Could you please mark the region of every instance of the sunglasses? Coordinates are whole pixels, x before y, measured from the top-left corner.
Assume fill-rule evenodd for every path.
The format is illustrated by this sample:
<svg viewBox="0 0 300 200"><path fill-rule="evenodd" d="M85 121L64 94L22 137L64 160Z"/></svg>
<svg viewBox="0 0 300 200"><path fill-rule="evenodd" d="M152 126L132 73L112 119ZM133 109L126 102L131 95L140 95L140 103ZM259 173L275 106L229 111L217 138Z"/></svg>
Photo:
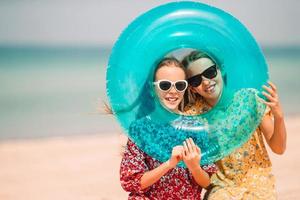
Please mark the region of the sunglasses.
<svg viewBox="0 0 300 200"><path fill-rule="evenodd" d="M166 92L170 90L173 85L178 92L183 92L187 89L188 85L188 82L185 80L179 80L174 82L169 80L160 80L152 83L157 86L158 86L158 87L161 91Z"/></svg>
<svg viewBox="0 0 300 200"><path fill-rule="evenodd" d="M205 71L200 74L198 74L188 79L188 83L193 87L199 87L197 86L201 85L202 81L202 76L208 79L212 79L216 77L217 75L217 69L216 65L214 65L210 67L205 70Z"/></svg>

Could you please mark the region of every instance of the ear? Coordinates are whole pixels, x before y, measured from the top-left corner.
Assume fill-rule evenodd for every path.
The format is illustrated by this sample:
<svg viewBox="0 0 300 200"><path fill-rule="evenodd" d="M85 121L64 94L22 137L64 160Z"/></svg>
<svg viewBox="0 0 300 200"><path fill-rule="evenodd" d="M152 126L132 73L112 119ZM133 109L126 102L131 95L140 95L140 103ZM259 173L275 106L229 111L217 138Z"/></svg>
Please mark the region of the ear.
<svg viewBox="0 0 300 200"><path fill-rule="evenodd" d="M193 93L197 93L196 89L194 87L190 86L189 85L189 90Z"/></svg>

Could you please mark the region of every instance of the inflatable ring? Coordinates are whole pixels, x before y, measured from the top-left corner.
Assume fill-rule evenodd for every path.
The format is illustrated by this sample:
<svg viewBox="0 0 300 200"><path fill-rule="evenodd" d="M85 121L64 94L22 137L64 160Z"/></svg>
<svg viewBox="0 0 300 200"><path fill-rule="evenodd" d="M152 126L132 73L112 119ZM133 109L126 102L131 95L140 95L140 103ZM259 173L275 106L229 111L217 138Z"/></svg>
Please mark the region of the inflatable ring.
<svg viewBox="0 0 300 200"><path fill-rule="evenodd" d="M181 142L190 135L202 149L202 164L213 162L227 155L248 140L252 133L258 126L264 113L265 106L256 100L262 85L268 81L268 72L266 63L261 50L255 40L243 25L231 15L219 9L201 3L191 2L174 2L157 7L143 14L133 21L121 34L113 47L109 60L106 79L107 94L114 114L129 137L146 153L162 162L168 159L173 146ZM216 61L227 80L221 99L213 109L205 114L194 117L183 117L165 110L160 104L153 93L152 83L154 70L158 61L170 52L182 48L190 48L204 51ZM182 127L195 127L192 129L187 129ZM209 126L209 130L201 128Z"/></svg>

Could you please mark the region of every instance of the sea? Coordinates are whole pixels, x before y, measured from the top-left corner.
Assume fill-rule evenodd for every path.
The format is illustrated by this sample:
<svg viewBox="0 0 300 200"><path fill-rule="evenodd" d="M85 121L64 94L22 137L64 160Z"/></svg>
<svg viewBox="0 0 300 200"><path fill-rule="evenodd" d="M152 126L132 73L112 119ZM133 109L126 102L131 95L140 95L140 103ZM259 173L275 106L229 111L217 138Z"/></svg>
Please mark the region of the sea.
<svg viewBox="0 0 300 200"><path fill-rule="evenodd" d="M109 56L111 51L111 47L92 46L78 47L71 47L7 46L0 46L0 141L31 138L60 137L78 135L101 134L110 134L122 131L113 116L109 115L103 113L103 102L107 102L105 86L106 82L105 75ZM278 87L281 102L286 116L296 116L300 114L300 70L300 47L284 46L286 47L267 47L263 48L269 69L270 78Z"/></svg>

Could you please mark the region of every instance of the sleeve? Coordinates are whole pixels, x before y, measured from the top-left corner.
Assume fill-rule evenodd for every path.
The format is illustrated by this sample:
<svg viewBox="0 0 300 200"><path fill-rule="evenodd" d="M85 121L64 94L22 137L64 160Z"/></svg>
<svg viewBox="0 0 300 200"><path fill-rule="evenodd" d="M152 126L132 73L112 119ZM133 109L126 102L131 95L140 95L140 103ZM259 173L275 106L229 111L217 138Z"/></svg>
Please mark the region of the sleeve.
<svg viewBox="0 0 300 200"><path fill-rule="evenodd" d="M189 104L185 106L184 109L184 114L189 115L195 115L196 111L196 108L191 104Z"/></svg>
<svg viewBox="0 0 300 200"><path fill-rule="evenodd" d="M141 187L141 178L145 172L149 170L147 165L145 162L145 153L143 152L129 139L121 162L120 171L120 180L122 188L126 191L129 192L141 194L146 192L148 190L146 189L142 190Z"/></svg>
<svg viewBox="0 0 300 200"><path fill-rule="evenodd" d="M184 114L187 115L198 115L208 111L209 109L210 111L210 107L201 99L197 99L195 103L191 104L187 104L184 108Z"/></svg>
<svg viewBox="0 0 300 200"><path fill-rule="evenodd" d="M216 165L214 164L209 164L211 165L206 165L202 166L202 169L209 174L210 178L214 173L216 173L218 169Z"/></svg>

